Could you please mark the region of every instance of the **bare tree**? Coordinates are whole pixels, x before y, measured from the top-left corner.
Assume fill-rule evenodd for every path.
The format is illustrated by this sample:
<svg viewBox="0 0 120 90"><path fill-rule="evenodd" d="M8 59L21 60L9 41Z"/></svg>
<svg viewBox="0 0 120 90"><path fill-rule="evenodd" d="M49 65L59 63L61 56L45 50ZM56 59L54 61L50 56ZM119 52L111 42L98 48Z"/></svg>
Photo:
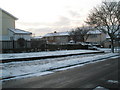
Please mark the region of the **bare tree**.
<svg viewBox="0 0 120 90"><path fill-rule="evenodd" d="M120 30L120 1L118 2L102 2L102 5L93 9L91 13L89 15L86 22L88 24L95 27L96 28L104 32L105 33L106 33L110 36L111 44L111 49L114 54L114 41L116 36L115 35L117 34L114 34Z"/></svg>
<svg viewBox="0 0 120 90"><path fill-rule="evenodd" d="M90 27L86 27L82 26L83 27L78 27L74 29L71 30L70 35L75 42L85 42L87 40L88 36L88 34L87 34L90 29Z"/></svg>

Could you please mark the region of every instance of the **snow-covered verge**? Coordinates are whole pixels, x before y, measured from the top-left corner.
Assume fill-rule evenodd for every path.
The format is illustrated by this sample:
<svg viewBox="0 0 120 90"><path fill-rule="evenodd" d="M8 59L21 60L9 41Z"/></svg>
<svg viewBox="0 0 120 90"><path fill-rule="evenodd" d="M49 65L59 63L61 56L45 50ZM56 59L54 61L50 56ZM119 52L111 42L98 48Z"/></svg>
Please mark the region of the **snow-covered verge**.
<svg viewBox="0 0 120 90"><path fill-rule="evenodd" d="M22 76L27 75L30 77L31 76L38 75L36 76L41 75L42 75L43 71L44 73L46 72L50 73L52 72L47 72L50 70L58 68L58 69L62 67L73 66L74 69L74 66L72 65L83 65L87 63L87 64L89 63L93 63L95 61L101 61L100 59L106 60L105 58L109 57L113 58L111 57L115 58L113 57L119 54L115 53L107 53L109 54L93 55L88 55L84 57L85 56L77 57L75 59L75 56L71 56L67 58L67 57L60 58L48 59L33 61L29 61L17 62L13 62L0 64L0 68L2 68L2 78L17 77L22 77L20 76L24 77Z"/></svg>
<svg viewBox="0 0 120 90"><path fill-rule="evenodd" d="M98 86L94 89L92 90L110 90L106 88L101 86Z"/></svg>
<svg viewBox="0 0 120 90"><path fill-rule="evenodd" d="M111 53L111 48L97 48L97 50L103 51L109 53ZM116 53L120 53L120 47L115 47L114 52Z"/></svg>
<svg viewBox="0 0 120 90"><path fill-rule="evenodd" d="M60 51L50 51L44 52L46 51L42 52L38 52L24 53L20 53L6 54L0 54L1 58L0 56L0 60L9 59L21 58L25 58L36 57L51 56L59 55L63 55L74 54L83 53L96 52L100 52L96 50L62 50Z"/></svg>
<svg viewBox="0 0 120 90"><path fill-rule="evenodd" d="M118 84L119 82L115 80L109 80L106 82L111 83Z"/></svg>
<svg viewBox="0 0 120 90"><path fill-rule="evenodd" d="M101 51L108 52L110 53L111 52L111 48L96 48Z"/></svg>

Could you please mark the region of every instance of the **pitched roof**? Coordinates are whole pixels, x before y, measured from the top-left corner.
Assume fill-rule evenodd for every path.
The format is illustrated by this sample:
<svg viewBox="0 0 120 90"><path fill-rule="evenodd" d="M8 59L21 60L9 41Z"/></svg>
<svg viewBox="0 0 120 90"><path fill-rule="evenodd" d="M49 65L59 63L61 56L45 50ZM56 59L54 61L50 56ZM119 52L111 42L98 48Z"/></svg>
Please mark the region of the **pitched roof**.
<svg viewBox="0 0 120 90"><path fill-rule="evenodd" d="M110 38L110 37L107 33L106 36L107 39Z"/></svg>
<svg viewBox="0 0 120 90"><path fill-rule="evenodd" d="M18 20L18 18L17 18L8 12L4 10L1 8L0 9L1 11L12 17L16 20Z"/></svg>
<svg viewBox="0 0 120 90"><path fill-rule="evenodd" d="M42 36L33 36L35 37L31 37L34 39L42 39Z"/></svg>
<svg viewBox="0 0 120 90"><path fill-rule="evenodd" d="M49 33L43 36L44 37L57 36L69 36L69 32L57 32L55 33Z"/></svg>
<svg viewBox="0 0 120 90"><path fill-rule="evenodd" d="M10 29L9 27L9 30L16 34L33 34L30 32L18 29Z"/></svg>
<svg viewBox="0 0 120 90"><path fill-rule="evenodd" d="M94 30L92 31L88 31L87 35L88 34L100 34L102 33L98 30Z"/></svg>

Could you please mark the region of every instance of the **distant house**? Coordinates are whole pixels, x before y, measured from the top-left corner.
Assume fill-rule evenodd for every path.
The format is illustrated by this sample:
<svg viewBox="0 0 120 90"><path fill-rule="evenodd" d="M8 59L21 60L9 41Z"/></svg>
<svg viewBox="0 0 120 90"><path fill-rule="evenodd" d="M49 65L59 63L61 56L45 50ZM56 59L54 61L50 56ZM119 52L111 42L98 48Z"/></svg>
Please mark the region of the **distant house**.
<svg viewBox="0 0 120 90"><path fill-rule="evenodd" d="M48 43L61 44L70 43L75 41L71 40L71 37L69 32L55 32L53 33L49 33L43 36L46 40ZM94 43L101 44L101 41L102 43L105 39L106 41L106 34L103 33L98 30L93 30L95 31L89 31L87 34L88 37L86 41L84 42L90 43Z"/></svg>
<svg viewBox="0 0 120 90"><path fill-rule="evenodd" d="M114 42L114 46L116 47L120 47L120 30L116 32L115 35L116 36ZM111 42L110 37L107 33L106 36L106 40L103 41L104 47L109 48L111 48Z"/></svg>
<svg viewBox="0 0 120 90"><path fill-rule="evenodd" d="M94 31L90 31L87 33L88 37L86 41L86 42L91 43L95 43L100 44L104 41L106 40L106 34L102 32L101 32L98 30L92 30Z"/></svg>
<svg viewBox="0 0 120 90"><path fill-rule="evenodd" d="M52 33L49 33L43 36L43 38L48 42L46 43L55 44L65 44L69 42L70 41L70 37L69 32L56 32Z"/></svg>
<svg viewBox="0 0 120 90"><path fill-rule="evenodd" d="M31 38L33 39L31 40L42 40L44 38L41 36L35 36Z"/></svg>
<svg viewBox="0 0 120 90"><path fill-rule="evenodd" d="M11 28L8 29L10 40L15 40L16 41L21 38L23 38L25 40L30 41L31 39L31 34L33 33L30 32L18 29L9 29Z"/></svg>
<svg viewBox="0 0 120 90"><path fill-rule="evenodd" d="M98 30L91 30L89 31L88 31L86 36L83 38L85 38L85 42L84 45L86 43L87 44L88 43L94 45L102 45L104 47L108 47L106 48L111 47L110 37L106 34ZM55 32L53 33L49 33L43 36L43 38L48 42L46 43L53 44L63 44L70 43L74 43L74 42L71 37L69 32ZM120 45L120 39L119 41L120 36L120 32L118 33L116 34L118 34L115 42L115 46L116 46ZM78 43L82 43L83 44L83 42L75 42Z"/></svg>
<svg viewBox="0 0 120 90"><path fill-rule="evenodd" d="M11 14L4 10L0 8L0 19L2 22L1 24L0 22L0 26L3 28L0 28L0 31L2 31L0 35L1 36L0 41L4 41L17 40L20 38L22 38L26 40L30 40L31 36L32 33L22 30L18 29L15 29L15 20L18 20L18 18L17 18Z"/></svg>
<svg viewBox="0 0 120 90"><path fill-rule="evenodd" d="M93 30L95 31L90 31L86 34L88 34L88 38L87 38L86 42L94 44L96 44L96 43L101 45L106 48L110 48L111 47L111 43L110 36L109 35L99 31L100 30ZM116 32L115 35L114 46L116 47L120 46L120 31Z"/></svg>

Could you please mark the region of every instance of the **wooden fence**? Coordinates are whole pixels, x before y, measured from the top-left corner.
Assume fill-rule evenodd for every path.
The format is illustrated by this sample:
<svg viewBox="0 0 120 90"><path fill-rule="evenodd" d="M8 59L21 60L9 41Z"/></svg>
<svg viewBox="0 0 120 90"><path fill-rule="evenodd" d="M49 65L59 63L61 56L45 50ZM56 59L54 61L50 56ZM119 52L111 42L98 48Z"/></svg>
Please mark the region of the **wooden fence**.
<svg viewBox="0 0 120 90"><path fill-rule="evenodd" d="M84 46L80 44L66 44L62 45L54 44L45 44L47 43L43 40L32 40L30 41L25 41L24 44L22 44L16 41L0 41L1 44L2 42L2 53L8 53L12 52L10 53L16 52L14 53L21 52L30 52L43 51L47 51L62 50L68 50L83 49L88 49L88 46Z"/></svg>
<svg viewBox="0 0 120 90"><path fill-rule="evenodd" d="M17 41L0 41L2 48L1 48L3 53L5 53L9 52L7 53L12 52L29 52L33 51L42 50L46 47L43 46L45 46L45 42L43 41L24 41L22 45L20 41L20 43Z"/></svg>

